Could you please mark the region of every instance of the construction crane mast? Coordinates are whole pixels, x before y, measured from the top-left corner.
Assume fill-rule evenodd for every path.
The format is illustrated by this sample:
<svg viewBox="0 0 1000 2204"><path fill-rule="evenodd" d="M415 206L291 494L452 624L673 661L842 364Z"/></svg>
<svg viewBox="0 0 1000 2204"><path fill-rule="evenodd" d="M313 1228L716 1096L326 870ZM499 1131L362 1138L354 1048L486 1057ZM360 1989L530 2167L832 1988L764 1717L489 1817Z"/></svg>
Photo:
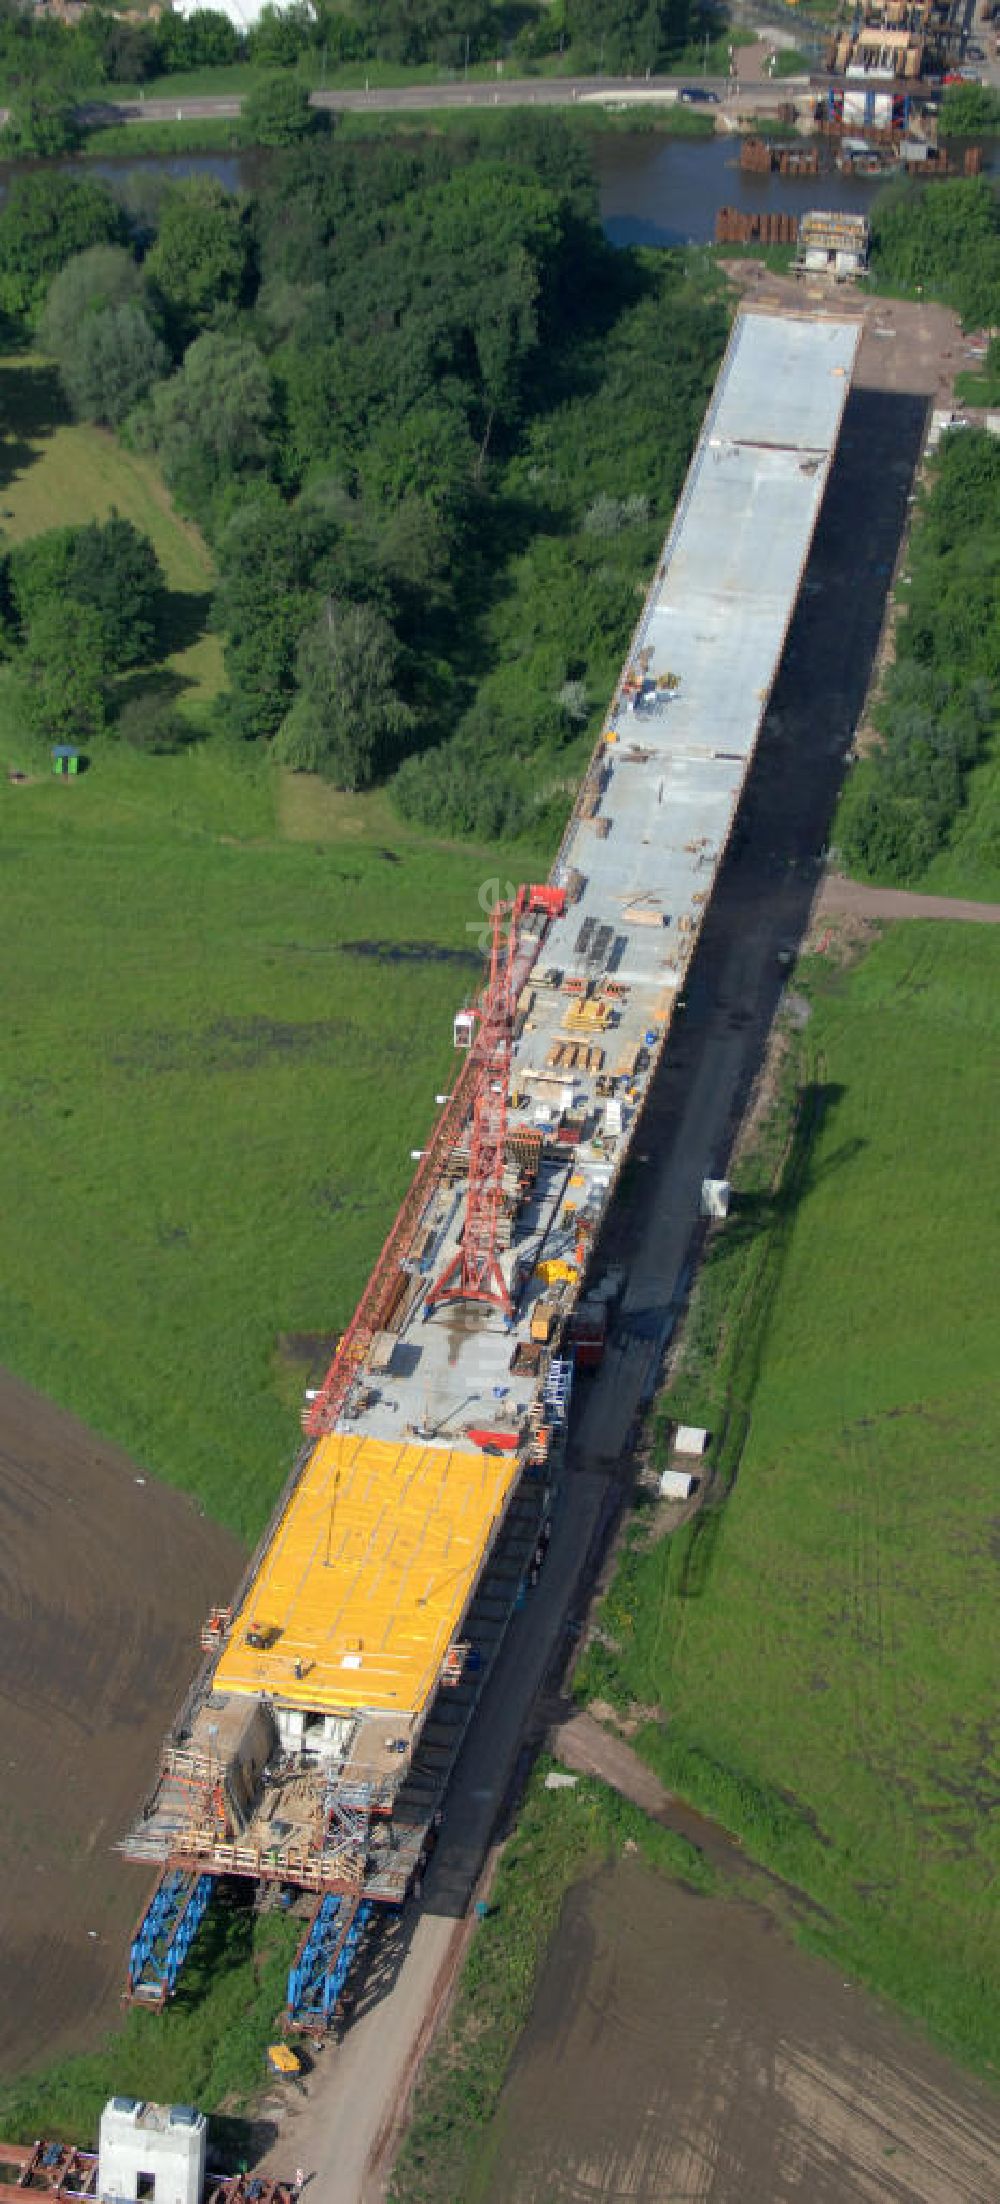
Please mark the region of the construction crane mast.
<svg viewBox="0 0 1000 2204"><path fill-rule="evenodd" d="M513 1313L512 1297L501 1266L499 1224L502 1203L514 1020L518 992L537 953L544 924L525 941L521 924L526 913L539 914L544 922L562 913L567 902L564 888L547 884L520 887L512 899L498 900L493 909L489 978L477 1011L461 1012L455 1023L456 1045L472 1049L475 1081L465 1222L461 1245L427 1295L428 1311L444 1302L463 1301L499 1306L507 1316Z"/></svg>
<svg viewBox="0 0 1000 2204"><path fill-rule="evenodd" d="M496 901L493 912L489 978L479 1008L479 1030L474 1040L472 1013L456 1021L456 1041L474 1048L476 1069L465 1224L460 1248L427 1294L428 1308L458 1300L499 1305L507 1315L513 1311L511 1297L500 1262L498 1225L502 1200L515 996L514 969L517 956L520 922L529 892L522 886L512 901Z"/></svg>
<svg viewBox="0 0 1000 2204"><path fill-rule="evenodd" d="M398 1298L402 1268L420 1217L469 1116L472 1126L467 1217L462 1247L426 1297L429 1310L438 1302L467 1299L496 1304L510 1314L512 1303L499 1263L498 1228L502 1191L515 1004L519 987L537 951L544 926L526 944L520 928L524 913L539 914L544 922L562 913L566 904L565 889L546 884L521 887L511 899L498 901L493 910L489 978L478 1008L460 1012L455 1021L456 1044L469 1053L419 1162L409 1190L347 1330L343 1334L321 1387L307 1404L302 1419L307 1436L317 1438L333 1431L344 1413L377 1331L386 1323Z"/></svg>

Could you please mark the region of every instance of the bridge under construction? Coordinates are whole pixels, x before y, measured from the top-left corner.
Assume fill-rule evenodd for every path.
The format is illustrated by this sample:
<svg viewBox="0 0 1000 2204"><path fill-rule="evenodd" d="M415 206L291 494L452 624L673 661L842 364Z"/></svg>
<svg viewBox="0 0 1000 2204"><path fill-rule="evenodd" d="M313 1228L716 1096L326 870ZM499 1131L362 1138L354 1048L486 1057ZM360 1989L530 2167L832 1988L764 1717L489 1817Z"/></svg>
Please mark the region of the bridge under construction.
<svg viewBox="0 0 1000 2204"><path fill-rule="evenodd" d="M444 1810L450 1776L513 1611L542 1568L557 1506L574 1376L599 1362L621 1281L596 1262L597 1240L642 1114L732 831L795 606L838 437L860 332L856 321L744 312L737 318L691 467L617 687L550 876L495 904L483 991L454 1017L460 1070L437 1115L405 1200L322 1384L304 1405L304 1441L274 1516L237 1593L206 1619L203 1664L165 1747L154 1787L122 1850L159 1871L129 1954L128 1995L153 2006L169 1998L219 1878L237 1876L308 1898L308 1916L288 1987L287 2022L321 2032L335 2016L375 1907L400 1905L418 1881Z"/></svg>

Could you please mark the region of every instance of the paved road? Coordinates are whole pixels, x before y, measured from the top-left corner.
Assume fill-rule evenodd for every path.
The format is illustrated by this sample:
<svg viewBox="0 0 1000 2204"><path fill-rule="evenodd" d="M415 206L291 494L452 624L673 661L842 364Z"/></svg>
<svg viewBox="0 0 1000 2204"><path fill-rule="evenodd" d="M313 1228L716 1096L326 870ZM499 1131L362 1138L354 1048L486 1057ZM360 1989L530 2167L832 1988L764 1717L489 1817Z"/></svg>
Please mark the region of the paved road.
<svg viewBox="0 0 1000 2204"><path fill-rule="evenodd" d="M318 90L311 95L311 104L321 110L339 112L403 113L447 109L538 107L671 105L677 103L682 84L675 78L584 78L499 79L490 83L463 81L413 84L391 88ZM106 101L81 110L83 120L136 123L239 117L242 102L236 97L199 96L124 102ZM783 84L758 83L740 88L739 109L774 110L789 96L787 81ZM726 78L697 79L698 86L716 93L719 105L692 110L720 116L737 103Z"/></svg>

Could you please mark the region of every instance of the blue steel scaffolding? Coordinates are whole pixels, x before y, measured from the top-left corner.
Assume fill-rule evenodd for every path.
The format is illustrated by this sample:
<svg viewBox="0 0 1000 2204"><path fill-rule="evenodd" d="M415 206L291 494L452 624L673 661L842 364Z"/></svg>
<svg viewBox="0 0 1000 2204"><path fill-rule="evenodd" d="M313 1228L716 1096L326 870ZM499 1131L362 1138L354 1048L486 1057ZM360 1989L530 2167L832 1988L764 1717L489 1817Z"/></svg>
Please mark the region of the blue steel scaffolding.
<svg viewBox="0 0 1000 2204"><path fill-rule="evenodd" d="M333 2022L373 1909L372 1904L329 1893L321 1900L289 1972L285 2020L288 2025L314 2031L325 2031Z"/></svg>
<svg viewBox="0 0 1000 2204"><path fill-rule="evenodd" d="M573 1358L553 1358L544 1385L543 1403L558 1424L566 1422L574 1371Z"/></svg>
<svg viewBox="0 0 1000 2204"><path fill-rule="evenodd" d="M155 1890L130 1947L127 1994L130 2000L162 2007L175 1990L182 1969L210 1902L214 1878L207 1874L196 1875L178 1869L166 1870Z"/></svg>

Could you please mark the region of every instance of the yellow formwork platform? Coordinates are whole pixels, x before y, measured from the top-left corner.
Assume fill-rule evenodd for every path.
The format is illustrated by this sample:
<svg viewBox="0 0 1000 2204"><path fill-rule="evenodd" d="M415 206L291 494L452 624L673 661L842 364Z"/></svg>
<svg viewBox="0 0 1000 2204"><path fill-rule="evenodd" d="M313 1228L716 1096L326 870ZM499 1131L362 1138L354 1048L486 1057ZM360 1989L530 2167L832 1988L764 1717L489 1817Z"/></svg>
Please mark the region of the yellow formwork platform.
<svg viewBox="0 0 1000 2204"><path fill-rule="evenodd" d="M438 1683L443 1658L519 1471L516 1455L337 1434L317 1442L233 1624L213 1681L219 1691L269 1696L312 1711L346 1714L358 1709L405 1714L420 1712ZM266 1644L247 1643L248 1630Z"/></svg>

